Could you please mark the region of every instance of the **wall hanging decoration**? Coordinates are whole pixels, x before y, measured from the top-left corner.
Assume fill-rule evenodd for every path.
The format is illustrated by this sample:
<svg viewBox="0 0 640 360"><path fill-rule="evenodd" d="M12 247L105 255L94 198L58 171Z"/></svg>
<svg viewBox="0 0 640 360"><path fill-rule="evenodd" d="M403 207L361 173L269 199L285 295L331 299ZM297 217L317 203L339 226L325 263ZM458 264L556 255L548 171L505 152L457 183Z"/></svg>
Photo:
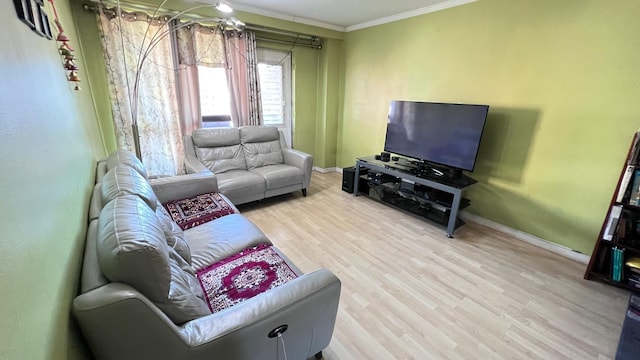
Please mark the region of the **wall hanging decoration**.
<svg viewBox="0 0 640 360"><path fill-rule="evenodd" d="M79 84L81 80L77 73L79 69L75 62L76 58L74 54L75 49L70 45L70 41L65 33L61 23L53 0L48 0L53 10L54 18L54 22L58 31L56 38L56 41L60 43L58 50L63 60L63 67L68 71L67 78L69 82L75 83L74 90L78 91L81 90ZM44 1L42 0L34 0L37 1Z"/></svg>

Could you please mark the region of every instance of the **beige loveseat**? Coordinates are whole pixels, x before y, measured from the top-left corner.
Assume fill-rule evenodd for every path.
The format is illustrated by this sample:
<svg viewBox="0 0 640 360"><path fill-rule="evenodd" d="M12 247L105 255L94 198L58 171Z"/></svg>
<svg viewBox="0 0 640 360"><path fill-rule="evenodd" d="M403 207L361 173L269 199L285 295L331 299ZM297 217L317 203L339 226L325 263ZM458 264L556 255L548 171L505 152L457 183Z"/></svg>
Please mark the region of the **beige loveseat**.
<svg viewBox="0 0 640 360"><path fill-rule="evenodd" d="M259 246L267 247L272 244L260 230L232 207L235 212L184 230L177 226L161 203L187 198L214 190L208 174L196 174L148 180L143 166L130 152L120 151L98 163L96 181L89 211L89 221L82 269L80 294L73 301L73 312L95 357L101 359L290 359L320 358L322 349L329 345L335 322L341 283L330 271L323 269L304 274L275 247L270 247L298 277L229 307L214 311L207 305L203 289L195 274L212 264L226 261L232 254Z"/></svg>
<svg viewBox="0 0 640 360"><path fill-rule="evenodd" d="M311 155L287 147L283 134L276 127L264 126L249 126L237 128L196 129L191 136L184 137L185 155L185 164L187 173L213 173L218 191L226 196L236 205L301 190L305 197L310 182L313 160Z"/></svg>

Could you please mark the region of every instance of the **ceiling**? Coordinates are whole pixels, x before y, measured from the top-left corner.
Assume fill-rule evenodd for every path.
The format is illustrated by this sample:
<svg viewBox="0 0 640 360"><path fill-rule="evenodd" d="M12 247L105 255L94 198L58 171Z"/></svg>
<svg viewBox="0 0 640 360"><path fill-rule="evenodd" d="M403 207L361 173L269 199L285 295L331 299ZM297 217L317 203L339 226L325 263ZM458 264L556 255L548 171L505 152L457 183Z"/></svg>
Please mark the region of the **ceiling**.
<svg viewBox="0 0 640 360"><path fill-rule="evenodd" d="M229 2L234 9L247 12L283 19L290 21L341 31L350 31L411 17L468 3L477 0L318 0L230 0Z"/></svg>

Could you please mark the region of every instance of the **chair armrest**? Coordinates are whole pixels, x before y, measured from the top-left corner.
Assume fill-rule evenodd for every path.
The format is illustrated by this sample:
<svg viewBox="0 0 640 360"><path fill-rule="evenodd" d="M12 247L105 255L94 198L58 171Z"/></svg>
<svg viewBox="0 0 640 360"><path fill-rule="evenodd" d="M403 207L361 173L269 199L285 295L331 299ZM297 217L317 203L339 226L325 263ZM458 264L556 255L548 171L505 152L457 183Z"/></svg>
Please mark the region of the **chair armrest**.
<svg viewBox="0 0 640 360"><path fill-rule="evenodd" d="M296 150L288 148L282 149L284 158L284 164L295 166L301 169L304 173L305 177L304 176L303 188L305 189L309 186L311 177L311 173L313 164L313 157L306 153Z"/></svg>
<svg viewBox="0 0 640 360"><path fill-rule="evenodd" d="M206 172L151 179L149 181L154 192L161 203L165 203L172 200L177 200L192 197L201 194L211 192L218 192L218 187L216 175L207 170Z"/></svg>

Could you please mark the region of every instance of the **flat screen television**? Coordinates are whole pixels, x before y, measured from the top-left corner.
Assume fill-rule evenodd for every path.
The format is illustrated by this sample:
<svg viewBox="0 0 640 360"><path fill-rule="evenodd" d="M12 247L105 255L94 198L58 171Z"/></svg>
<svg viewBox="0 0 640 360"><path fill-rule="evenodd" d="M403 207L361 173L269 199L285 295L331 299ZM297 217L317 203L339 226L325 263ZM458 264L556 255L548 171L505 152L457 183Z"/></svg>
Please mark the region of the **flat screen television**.
<svg viewBox="0 0 640 360"><path fill-rule="evenodd" d="M465 170L473 171L489 107L488 105L401 101L394 100L390 104L384 150L393 153L420 160L422 163L443 165L457 171Z"/></svg>

